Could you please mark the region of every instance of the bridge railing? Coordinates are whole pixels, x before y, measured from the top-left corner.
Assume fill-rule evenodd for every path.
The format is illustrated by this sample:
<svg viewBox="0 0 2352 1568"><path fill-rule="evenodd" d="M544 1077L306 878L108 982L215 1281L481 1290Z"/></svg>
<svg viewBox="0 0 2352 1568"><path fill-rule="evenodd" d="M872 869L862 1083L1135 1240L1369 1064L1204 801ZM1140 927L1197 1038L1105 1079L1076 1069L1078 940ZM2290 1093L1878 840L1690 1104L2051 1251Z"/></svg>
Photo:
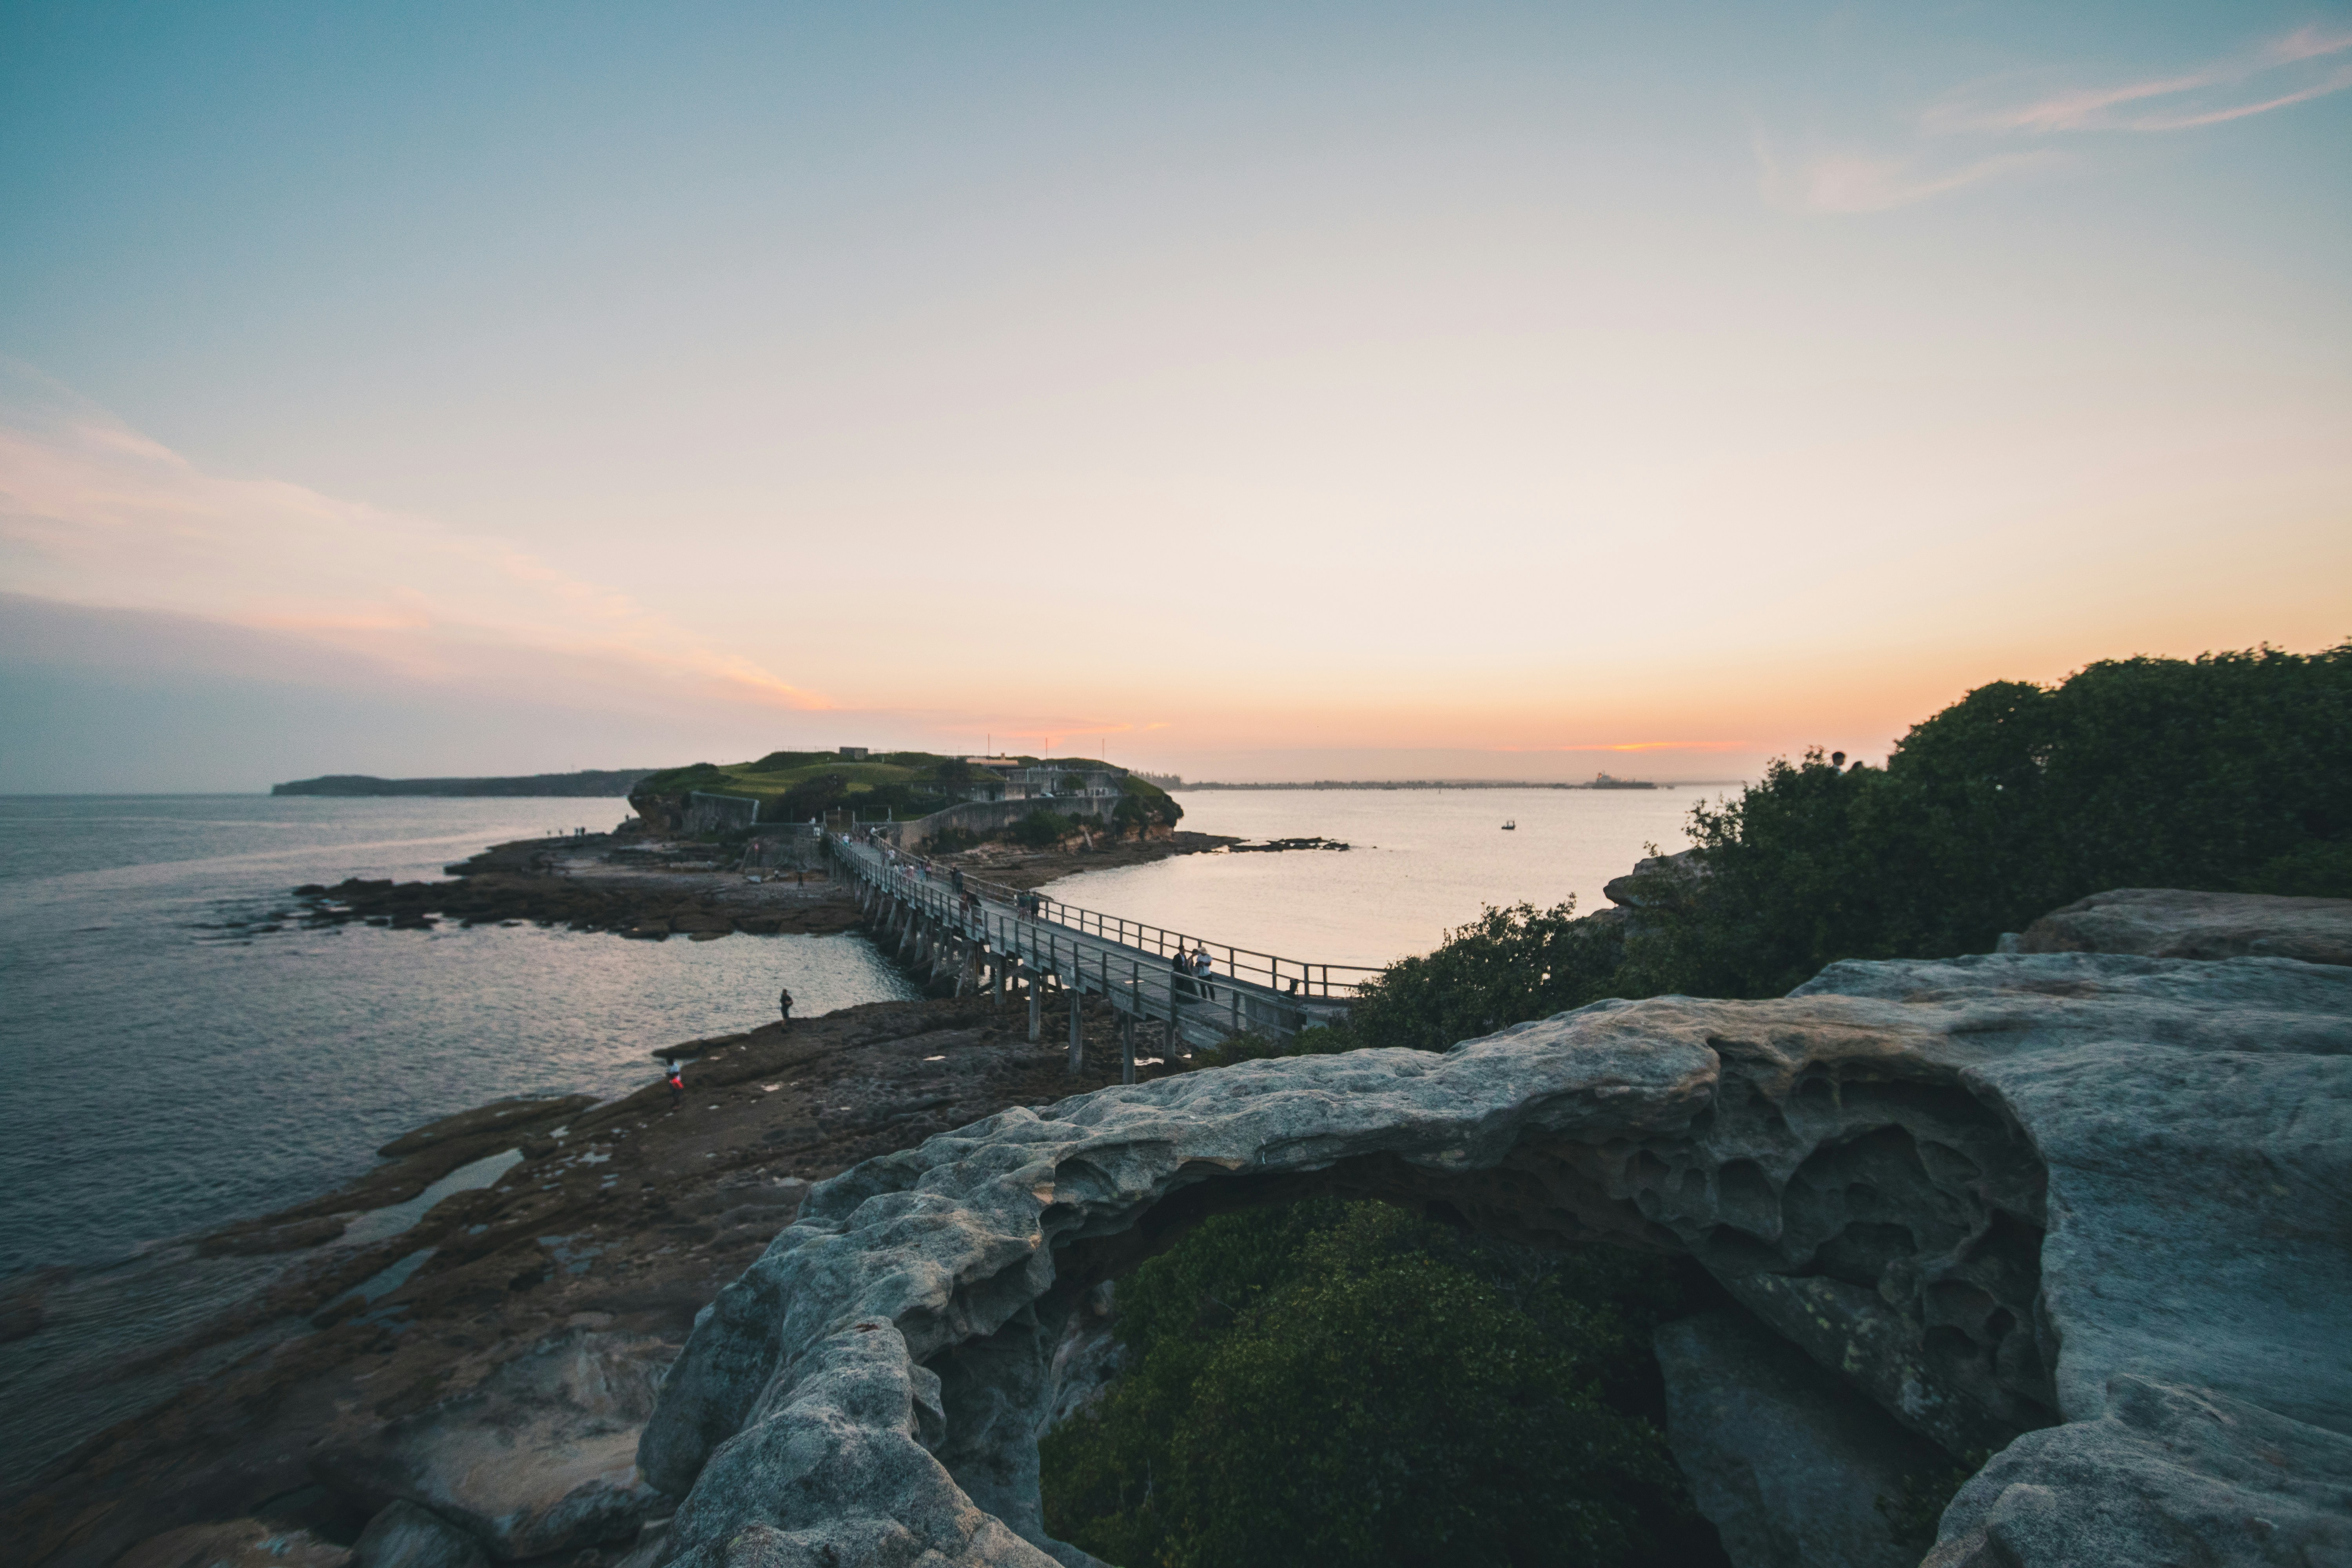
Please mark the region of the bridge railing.
<svg viewBox="0 0 2352 1568"><path fill-rule="evenodd" d="M1222 943L1166 928L1099 912L966 874L963 886L982 899L1014 907L1022 920L1060 928L1171 961L1179 952L1208 951L1215 972L1213 983L1237 981L1280 999L1343 1001L1354 997L1361 984L1381 973L1373 967L1310 963ZM940 894L933 914L949 918L955 896L948 875L924 876L919 868L901 863L894 867L869 847L845 842L842 846L856 856L872 879L902 894ZM1171 984L1180 979L1171 968L1167 973Z"/></svg>

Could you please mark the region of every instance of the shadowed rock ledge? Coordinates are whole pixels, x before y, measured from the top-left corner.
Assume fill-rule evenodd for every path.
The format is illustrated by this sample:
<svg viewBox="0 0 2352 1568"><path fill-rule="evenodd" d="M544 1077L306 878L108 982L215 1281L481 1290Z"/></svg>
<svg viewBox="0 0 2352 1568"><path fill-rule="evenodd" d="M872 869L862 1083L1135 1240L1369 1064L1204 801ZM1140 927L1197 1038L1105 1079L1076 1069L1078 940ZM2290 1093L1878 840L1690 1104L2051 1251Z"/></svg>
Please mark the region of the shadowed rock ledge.
<svg viewBox="0 0 2352 1568"><path fill-rule="evenodd" d="M1082 1294L1219 1209L1330 1193L1446 1205L1473 1225L1528 1242L1599 1240L1693 1252L1764 1316L1816 1306L1815 1358L1891 1346L1871 1364L1832 1365L1902 1424L1950 1447L1983 1433L2011 1443L1949 1509L1933 1563L2339 1561L2352 1545L2343 1499L2352 1481L2352 1263L2341 1243L2352 1182L2352 971L2274 957L2195 961L2067 952L1835 965L1783 1001L1604 1003L1432 1055L1398 1050L1257 1062L1004 1113L856 1167L813 1189L798 1220L705 1312L664 1389L638 1453L647 1480L684 1500L660 1554L676 1564L1085 1563L1044 1535L1037 1502L1035 1434L1054 1398L1049 1358Z"/></svg>

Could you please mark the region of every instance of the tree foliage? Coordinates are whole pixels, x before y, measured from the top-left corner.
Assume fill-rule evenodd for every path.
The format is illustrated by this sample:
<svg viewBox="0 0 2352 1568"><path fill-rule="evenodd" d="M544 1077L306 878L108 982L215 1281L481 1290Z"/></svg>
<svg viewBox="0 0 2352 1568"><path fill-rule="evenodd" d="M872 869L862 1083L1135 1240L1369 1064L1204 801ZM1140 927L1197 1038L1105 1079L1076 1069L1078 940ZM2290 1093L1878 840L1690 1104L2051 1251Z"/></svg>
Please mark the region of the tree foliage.
<svg viewBox="0 0 2352 1568"><path fill-rule="evenodd" d="M1909 731L1883 768L1835 769L1813 751L1795 764L1780 762L1737 800L1693 814L1706 879L1637 938L1624 980L1629 994L1779 995L1836 959L1945 956L1989 950L2000 933L2098 890L2135 887L2352 895L2352 643L2308 658L2266 648L2184 660L2138 658L2094 664L2054 689L2007 681L1980 688Z"/></svg>
<svg viewBox="0 0 2352 1568"><path fill-rule="evenodd" d="M1525 902L1507 909L1489 906L1477 921L1449 932L1436 951L1394 963L1364 988L1350 1010L1347 1026L1358 1044L1439 1049L1518 1021L1551 1016L1609 994L1623 955L1622 934L1612 921L1578 921L1573 899L1542 911Z"/></svg>
<svg viewBox="0 0 2352 1568"><path fill-rule="evenodd" d="M1022 845L1035 847L1050 847L1076 833L1079 825L1073 816L1039 808L1027 813L1006 831L1006 837Z"/></svg>
<svg viewBox="0 0 2352 1568"><path fill-rule="evenodd" d="M1575 920L1572 907L1491 909L1431 953L1399 961L1365 990L1347 1026L1357 1044L1443 1049L1455 1041L1608 997L1780 995L1838 959L1944 956L1989 951L2000 935L2095 891L2138 886L2352 897L2352 643L2308 657L2263 648L2186 660L2138 658L2094 664L2054 688L2004 681L1979 688L1908 731L1884 768L1836 766L1818 751L1772 763L1762 781L1719 806L1697 805L1691 826L1703 869L1654 872L1640 911L1603 921Z"/></svg>
<svg viewBox="0 0 2352 1568"><path fill-rule="evenodd" d="M1383 1205L1322 1202L1213 1219L1120 1286L1118 1321L1129 1368L1093 1410L1048 1435L1043 1446L1048 1530L1125 1568L1249 1568L1313 1563L1460 1568L1639 1563L1685 1544L1691 1521L1654 1420L1647 1335L1658 1318L1682 1309L1684 1286L1665 1261L1601 1248L1559 1256L1472 1237Z"/></svg>

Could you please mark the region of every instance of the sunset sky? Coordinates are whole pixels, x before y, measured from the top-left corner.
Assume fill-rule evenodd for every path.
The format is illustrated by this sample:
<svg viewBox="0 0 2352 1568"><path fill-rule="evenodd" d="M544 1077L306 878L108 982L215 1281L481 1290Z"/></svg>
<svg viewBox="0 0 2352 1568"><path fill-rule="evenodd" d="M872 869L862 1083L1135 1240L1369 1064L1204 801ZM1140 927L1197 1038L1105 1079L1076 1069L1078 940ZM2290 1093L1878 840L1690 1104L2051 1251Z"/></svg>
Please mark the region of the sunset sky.
<svg viewBox="0 0 2352 1568"><path fill-rule="evenodd" d="M1735 777L1812 742L1876 758L1907 725L1987 679L2054 679L2095 658L2352 637L2352 5L11 5L0 17L0 791L247 789L317 773L478 773L724 761L795 746L1054 749L1202 777Z"/></svg>

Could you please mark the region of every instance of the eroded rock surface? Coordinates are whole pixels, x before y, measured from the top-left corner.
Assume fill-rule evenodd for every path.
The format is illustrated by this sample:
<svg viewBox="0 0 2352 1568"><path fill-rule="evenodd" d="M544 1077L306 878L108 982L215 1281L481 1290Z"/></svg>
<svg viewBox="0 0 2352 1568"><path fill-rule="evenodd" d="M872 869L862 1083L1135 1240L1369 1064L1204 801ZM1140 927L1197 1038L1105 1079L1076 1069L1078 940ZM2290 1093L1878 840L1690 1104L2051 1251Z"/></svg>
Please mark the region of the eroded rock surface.
<svg viewBox="0 0 2352 1568"><path fill-rule="evenodd" d="M1950 1466L1943 1450L1899 1428L1885 1412L1817 1366L1804 1354L1733 1310L1664 1325L1655 1343L1666 1393L1670 1445L1702 1514L1716 1525L1734 1568L1913 1568L1920 1552L1897 1542L1883 1500L1897 1496L1906 1479Z"/></svg>
<svg viewBox="0 0 2352 1568"><path fill-rule="evenodd" d="M1433 1055L1397 1049L1256 1062L1003 1113L863 1164L814 1188L798 1218L700 1320L646 1430L639 1458L651 1483L686 1497L664 1551L695 1568L747 1561L1045 1564L1062 1554L1036 1525L1034 1439L1052 1397L1046 1362L1080 1296L1215 1209L1327 1193L1449 1205L1475 1225L1525 1241L1597 1239L1693 1252L1727 1279L1761 1273L1828 1279L1873 1294L1916 1328L1921 1362L1986 1419L2069 1424L2021 1441L2053 1444L2110 1417L2110 1392L2139 1378L2259 1414L2208 1436L2236 1462L2264 1420L2352 1431L2352 1264L2341 1244L2352 1167L2352 972L2267 957L2210 963L2064 953L1835 966L1783 1001L1605 1003ZM2164 1511L2161 1492L2106 1491L2087 1468L2055 1479L2059 1510ZM2336 1448L2310 1447L2315 1488L2352 1486Z"/></svg>
<svg viewBox="0 0 2352 1568"><path fill-rule="evenodd" d="M247 1518L184 1527L143 1541L119 1558L114 1568L350 1568L354 1557L350 1549L319 1540L304 1530L282 1530L258 1520Z"/></svg>
<svg viewBox="0 0 2352 1568"><path fill-rule="evenodd" d="M2022 932L2017 950L2023 952L2091 952L2177 958L2216 959L2242 956L2276 956L2320 963L2352 965L2352 900L2126 888L2096 894L2042 917Z"/></svg>
<svg viewBox="0 0 2352 1568"><path fill-rule="evenodd" d="M487 1559L480 1546L472 1537L429 1510L404 1500L395 1500L372 1519L354 1544L352 1568L487 1568Z"/></svg>
<svg viewBox="0 0 2352 1568"><path fill-rule="evenodd" d="M2028 1435L1998 1456L1962 1489L1944 1515L1941 1536L1923 1568L2010 1568L2013 1564L2256 1564L2304 1568L2352 1562L2352 1438L2207 1390L2170 1385L2124 1373L2105 1388L2103 1415Z"/></svg>
<svg viewBox="0 0 2352 1568"><path fill-rule="evenodd" d="M667 1502L637 1472L635 1448L669 1351L656 1340L583 1331L504 1366L474 1394L387 1427L371 1440L324 1456L320 1466L335 1489L370 1503L406 1501L456 1524L501 1559L525 1558L633 1538L646 1516L667 1512Z"/></svg>

